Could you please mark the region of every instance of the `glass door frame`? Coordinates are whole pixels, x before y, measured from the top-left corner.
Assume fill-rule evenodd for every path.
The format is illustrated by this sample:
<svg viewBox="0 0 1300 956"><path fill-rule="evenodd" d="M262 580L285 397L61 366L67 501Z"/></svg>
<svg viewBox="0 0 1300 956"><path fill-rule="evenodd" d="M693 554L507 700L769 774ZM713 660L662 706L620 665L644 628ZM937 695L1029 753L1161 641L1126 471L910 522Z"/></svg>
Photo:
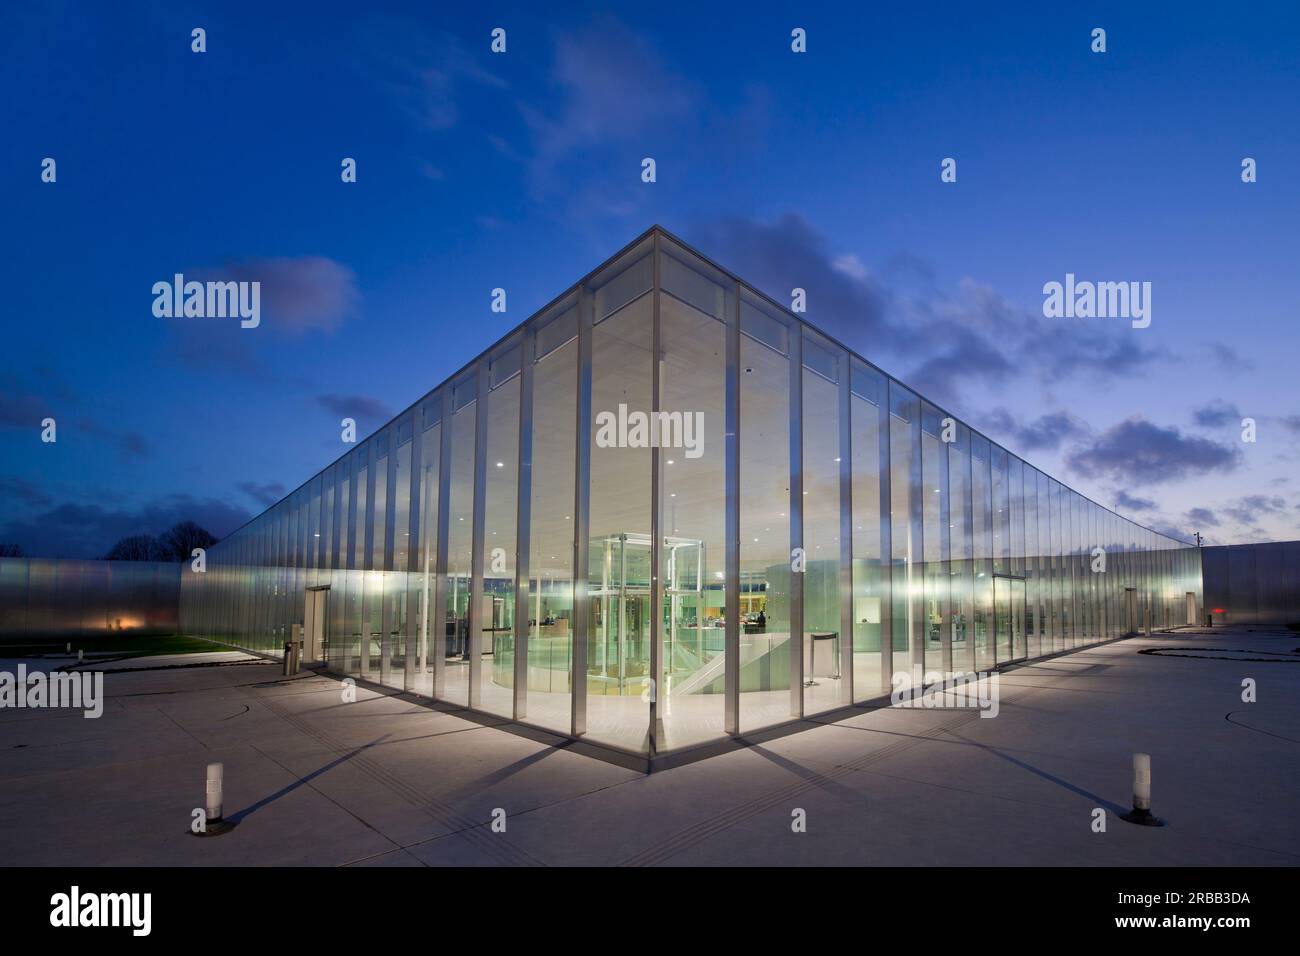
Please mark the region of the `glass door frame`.
<svg viewBox="0 0 1300 956"><path fill-rule="evenodd" d="M994 666L1027 660L1027 640L1025 628L1026 594L1026 576L996 572L993 576L994 597L993 604L993 626L992 643ZM1000 600L1004 594L1008 598L1009 635L1010 655L1004 659L999 654L1000 619L1001 613Z"/></svg>

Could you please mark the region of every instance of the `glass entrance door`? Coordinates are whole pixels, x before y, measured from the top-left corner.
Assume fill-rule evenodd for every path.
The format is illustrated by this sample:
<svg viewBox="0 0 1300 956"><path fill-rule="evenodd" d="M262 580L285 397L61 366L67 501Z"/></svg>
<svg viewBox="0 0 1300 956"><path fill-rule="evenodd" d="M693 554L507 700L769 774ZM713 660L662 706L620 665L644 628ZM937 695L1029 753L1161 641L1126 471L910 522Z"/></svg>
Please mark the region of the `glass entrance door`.
<svg viewBox="0 0 1300 956"><path fill-rule="evenodd" d="M995 627L995 662L999 664L1026 658L1027 648L1025 634L1026 585L1024 579L997 575L994 579Z"/></svg>

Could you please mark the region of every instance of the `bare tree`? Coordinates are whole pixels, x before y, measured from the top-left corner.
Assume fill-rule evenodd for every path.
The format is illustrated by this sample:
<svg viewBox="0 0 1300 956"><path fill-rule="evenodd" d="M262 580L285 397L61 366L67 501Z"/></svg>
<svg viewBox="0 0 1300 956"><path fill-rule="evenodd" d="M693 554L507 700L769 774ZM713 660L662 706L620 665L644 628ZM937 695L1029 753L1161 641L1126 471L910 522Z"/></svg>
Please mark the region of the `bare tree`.
<svg viewBox="0 0 1300 956"><path fill-rule="evenodd" d="M195 548L208 549L217 542L217 538L193 521L185 521L177 524L159 536L157 540L157 560L183 562L190 559Z"/></svg>
<svg viewBox="0 0 1300 956"><path fill-rule="evenodd" d="M117 542L105 556L103 560L116 561L148 561L157 560L158 542L153 536L142 534L124 537Z"/></svg>

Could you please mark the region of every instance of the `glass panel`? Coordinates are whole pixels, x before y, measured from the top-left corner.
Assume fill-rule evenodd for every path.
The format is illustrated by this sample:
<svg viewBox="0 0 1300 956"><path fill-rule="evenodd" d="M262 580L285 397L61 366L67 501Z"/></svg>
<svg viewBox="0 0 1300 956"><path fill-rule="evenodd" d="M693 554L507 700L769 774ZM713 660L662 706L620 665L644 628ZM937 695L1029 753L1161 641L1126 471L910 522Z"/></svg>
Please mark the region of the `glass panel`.
<svg viewBox="0 0 1300 956"><path fill-rule="evenodd" d="M646 418L653 408L651 355L653 316L652 297L643 295L594 326L592 348L592 432L589 521L587 691L588 737L641 753L648 750L649 701L641 699L649 679L651 595L650 534L651 459ZM597 318L608 301L627 300L631 288L649 288L649 264L630 267L612 281L618 288L596 290Z"/></svg>
<svg viewBox="0 0 1300 956"><path fill-rule="evenodd" d="M392 687L406 688L407 668L414 667L415 642L408 627L408 604L407 600L408 570L411 557L410 515L411 475L413 444L409 440L399 446L394 454L395 464L393 515L392 571L387 574L389 579L388 598L391 603L390 628L393 633L389 679ZM410 423L409 418L404 424L409 435Z"/></svg>
<svg viewBox="0 0 1300 956"><path fill-rule="evenodd" d="M790 380L789 361L784 354L785 328L767 337L781 342L781 352L743 334L740 343L739 439L740 535L740 607L743 622L740 651L740 724L743 731L790 720L790 616L789 459Z"/></svg>
<svg viewBox="0 0 1300 956"><path fill-rule="evenodd" d="M664 686L660 695L664 750L724 736L725 632L725 357L724 324L669 295L661 296L660 408L668 417L660 427L663 543L660 572L663 585L663 606L660 613ZM720 315L729 296L700 271L674 266L675 289ZM665 255L665 264L677 261Z"/></svg>
<svg viewBox="0 0 1300 956"><path fill-rule="evenodd" d="M387 561L387 526L390 519L388 490L389 464L387 432L383 432L376 440L373 485L371 573L367 575L367 611L370 631L372 663L378 664L381 683L390 684L390 668L396 632L393 625L393 605L394 599Z"/></svg>
<svg viewBox="0 0 1300 956"><path fill-rule="evenodd" d="M475 626L479 627L481 659L479 697L481 709L507 717L513 715L515 584L518 475L519 411L519 376L514 376L508 383L489 392L487 402L488 412L484 515L484 574L480 613L475 616Z"/></svg>
<svg viewBox="0 0 1300 956"><path fill-rule="evenodd" d="M973 639L974 622L973 551L972 533L970 433L965 425L954 423L953 442L948 445L950 498L949 523L951 560L950 587L952 607L952 667L955 672L967 673L974 670Z"/></svg>
<svg viewBox="0 0 1300 956"><path fill-rule="evenodd" d="M1023 502L1025 553L1024 571L1026 578L1027 607L1026 622L1027 655L1038 656L1042 653L1040 631L1042 613L1040 607L1040 571L1038 531L1037 471L1026 464L1023 469Z"/></svg>
<svg viewBox="0 0 1300 956"><path fill-rule="evenodd" d="M920 666L921 660L913 657L913 650L920 651L923 628L920 504L919 406L915 396L892 380L889 384L890 408L891 543L892 621L893 675L907 674L912 683L913 662Z"/></svg>
<svg viewBox="0 0 1300 956"><path fill-rule="evenodd" d="M413 684L414 690L432 696L432 661L429 654L437 634L432 629L442 623L441 615L430 615L429 610L434 599L436 587L439 505L439 485L441 426L435 422L424 431L420 446L420 461L419 549L416 562L419 592L417 633L418 641L416 666L417 670ZM430 413L426 407L426 425ZM435 407L440 405L440 399L434 402Z"/></svg>
<svg viewBox="0 0 1300 956"><path fill-rule="evenodd" d="M805 333L802 408L804 536L805 563L803 608L804 708L807 715L827 711L839 705L840 655L840 464L838 370L843 357Z"/></svg>
<svg viewBox="0 0 1300 956"><path fill-rule="evenodd" d="M854 699L860 701L878 697L883 691L880 664L883 607L882 600L880 493L880 435L882 418L887 419L882 403L884 380L877 371L854 365L851 401L852 492L853 528L853 623Z"/></svg>
<svg viewBox="0 0 1300 956"><path fill-rule="evenodd" d="M973 630L974 668L983 672L994 665L993 624L994 608L992 546L992 523L991 451L989 441L982 436L972 433L970 437L972 476L972 534L974 565L973 590Z"/></svg>
<svg viewBox="0 0 1300 956"><path fill-rule="evenodd" d="M573 337L537 362L534 368L532 483L530 536L529 635L528 660L527 721L567 733L571 726L571 677L573 618L573 521L576 439L576 389L578 341Z"/></svg>
<svg viewBox="0 0 1300 956"><path fill-rule="evenodd" d="M941 438L941 417L937 409L924 405L921 414L922 485L924 585L924 662L927 673L944 671L943 646L949 624L947 570L943 545L947 530L945 518L948 511L948 454Z"/></svg>
<svg viewBox="0 0 1300 956"><path fill-rule="evenodd" d="M458 409L444 426L451 428L449 491L448 499L448 546L443 614L446 637L444 695L446 700L468 706L469 686L468 636L474 505L474 469L476 434L475 416L477 401L471 401Z"/></svg>

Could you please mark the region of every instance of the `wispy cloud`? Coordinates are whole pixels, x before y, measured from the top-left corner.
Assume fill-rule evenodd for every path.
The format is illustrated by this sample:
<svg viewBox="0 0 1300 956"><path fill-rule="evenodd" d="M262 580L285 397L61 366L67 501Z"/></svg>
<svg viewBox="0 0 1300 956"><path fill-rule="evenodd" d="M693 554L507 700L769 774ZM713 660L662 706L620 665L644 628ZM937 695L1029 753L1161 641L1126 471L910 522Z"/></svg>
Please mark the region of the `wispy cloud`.
<svg viewBox="0 0 1300 956"><path fill-rule="evenodd" d="M697 99L679 70L671 68L650 41L607 13L578 30L557 31L554 36L554 59L550 80L559 102L552 110L541 107L535 100L520 101L519 108L533 138L532 172L535 178L543 177L573 152L597 147L608 148L635 140L649 129L687 117Z"/></svg>
<svg viewBox="0 0 1300 956"><path fill-rule="evenodd" d="M352 394L327 393L316 396L314 400L319 405L340 418L349 417L372 426L377 426L391 419L394 414L388 405L381 400L368 396Z"/></svg>
<svg viewBox="0 0 1300 956"><path fill-rule="evenodd" d="M379 62L383 85L388 88L399 108L423 128L435 131L448 130L458 125L463 115L462 98L473 88L506 89L507 82L484 65L488 55L485 43L482 55L473 54L460 37L444 32L431 33L422 25L404 19L383 19L373 23L363 33L363 45L371 60Z"/></svg>
<svg viewBox="0 0 1300 956"><path fill-rule="evenodd" d="M272 505L284 497L287 490L283 484L279 482L260 483L252 481L242 481L236 486L264 508Z"/></svg>

